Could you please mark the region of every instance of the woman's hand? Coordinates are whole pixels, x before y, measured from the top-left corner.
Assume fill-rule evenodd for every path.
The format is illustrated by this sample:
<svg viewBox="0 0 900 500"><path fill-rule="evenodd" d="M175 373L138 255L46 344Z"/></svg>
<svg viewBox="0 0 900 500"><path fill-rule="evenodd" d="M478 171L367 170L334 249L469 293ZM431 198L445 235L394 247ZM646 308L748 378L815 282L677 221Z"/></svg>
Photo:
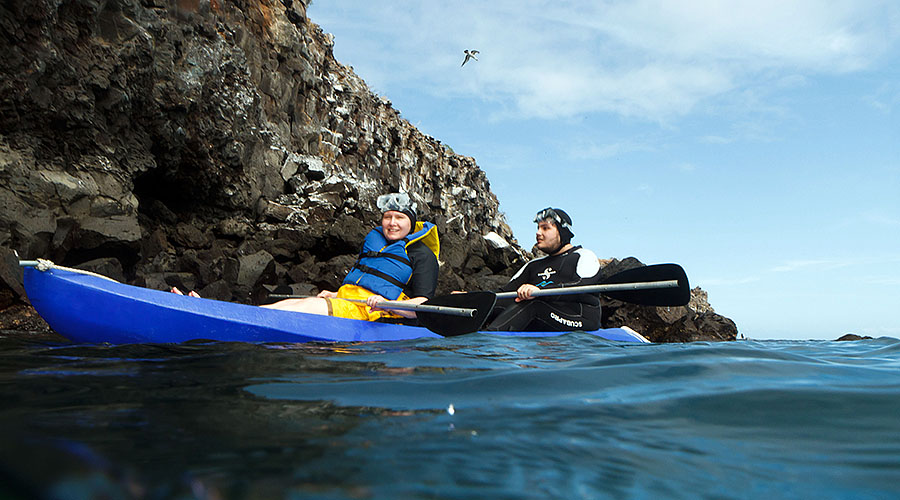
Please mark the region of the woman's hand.
<svg viewBox="0 0 900 500"><path fill-rule="evenodd" d="M374 310L378 310L378 303L386 300L384 297L376 294L377 295L372 295L367 298L366 302L370 309Z"/></svg>
<svg viewBox="0 0 900 500"><path fill-rule="evenodd" d="M317 294L318 299L319 298L323 298L332 299L337 297L337 293L332 291L326 290L324 290Z"/></svg>
<svg viewBox="0 0 900 500"><path fill-rule="evenodd" d="M380 309L377 304L388 300L379 295L373 295L367 298L366 302L369 307L374 310L388 310L392 313L407 318L416 318L416 314L415 311L409 310L393 310L388 308L384 309ZM418 305L427 301L428 297L415 297L415 298L399 301L408 304L414 304Z"/></svg>

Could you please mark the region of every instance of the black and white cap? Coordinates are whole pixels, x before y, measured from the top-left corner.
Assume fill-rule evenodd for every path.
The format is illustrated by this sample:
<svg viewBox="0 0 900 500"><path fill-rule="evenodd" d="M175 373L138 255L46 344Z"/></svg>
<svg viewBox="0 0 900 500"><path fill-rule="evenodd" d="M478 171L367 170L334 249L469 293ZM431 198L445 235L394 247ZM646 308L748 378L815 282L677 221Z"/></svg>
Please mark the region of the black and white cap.
<svg viewBox="0 0 900 500"><path fill-rule="evenodd" d="M542 221L548 220L554 223L557 227L563 244L569 243L574 236L572 229L572 221L569 215L561 209L549 207L537 212L533 222L538 223Z"/></svg>

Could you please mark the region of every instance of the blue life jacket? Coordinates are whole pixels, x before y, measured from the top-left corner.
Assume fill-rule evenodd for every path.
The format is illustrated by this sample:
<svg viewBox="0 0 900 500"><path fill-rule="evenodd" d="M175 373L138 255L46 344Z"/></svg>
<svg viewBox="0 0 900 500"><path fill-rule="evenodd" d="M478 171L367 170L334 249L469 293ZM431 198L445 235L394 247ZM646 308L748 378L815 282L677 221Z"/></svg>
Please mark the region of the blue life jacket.
<svg viewBox="0 0 900 500"><path fill-rule="evenodd" d="M381 227L373 229L366 237L357 262L344 279L342 284L354 284L365 288L390 300L395 300L401 297L404 288L411 278L413 269L406 250L410 244L421 241L437 256L439 255L439 244L437 228L433 223L417 221L414 232L399 240L390 242L384 237Z"/></svg>

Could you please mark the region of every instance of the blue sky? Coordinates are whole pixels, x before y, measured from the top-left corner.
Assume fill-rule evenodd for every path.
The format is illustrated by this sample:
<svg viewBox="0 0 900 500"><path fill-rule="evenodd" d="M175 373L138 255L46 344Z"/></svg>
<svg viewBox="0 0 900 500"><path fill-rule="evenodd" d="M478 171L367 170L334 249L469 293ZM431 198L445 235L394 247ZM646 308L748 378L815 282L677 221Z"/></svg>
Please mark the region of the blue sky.
<svg viewBox="0 0 900 500"><path fill-rule="evenodd" d="M534 240L533 213L547 206L561 207L573 216L576 243L592 249L602 258L634 256L646 263L677 262L685 268L692 284L705 288L716 311L735 320L743 336L760 339L834 339L845 333L900 337L900 99L900 2L890 1L511 1L478 2L315 0L307 14L335 39L334 56L364 79L375 93L387 97L408 121L463 155L472 156L486 173L520 244L528 249ZM464 49L478 49L480 58L461 67Z"/></svg>

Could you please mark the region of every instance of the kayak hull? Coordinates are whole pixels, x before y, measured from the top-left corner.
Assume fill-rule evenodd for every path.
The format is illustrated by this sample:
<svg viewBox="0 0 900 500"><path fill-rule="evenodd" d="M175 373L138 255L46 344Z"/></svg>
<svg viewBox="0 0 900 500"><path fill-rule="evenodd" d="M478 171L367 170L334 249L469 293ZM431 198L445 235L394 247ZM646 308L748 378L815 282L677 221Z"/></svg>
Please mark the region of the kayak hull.
<svg viewBox="0 0 900 500"><path fill-rule="evenodd" d="M55 331L74 342L123 344L138 343L178 343L198 339L249 342L336 342L391 341L442 337L424 328L418 327L356 320L279 310L181 295L124 284L98 277L55 268L44 272L28 266L25 270L25 288L33 307ZM614 328L587 332L609 340L632 342L648 342L643 337L627 329ZM543 337L560 335L568 332L485 332L503 336Z"/></svg>

